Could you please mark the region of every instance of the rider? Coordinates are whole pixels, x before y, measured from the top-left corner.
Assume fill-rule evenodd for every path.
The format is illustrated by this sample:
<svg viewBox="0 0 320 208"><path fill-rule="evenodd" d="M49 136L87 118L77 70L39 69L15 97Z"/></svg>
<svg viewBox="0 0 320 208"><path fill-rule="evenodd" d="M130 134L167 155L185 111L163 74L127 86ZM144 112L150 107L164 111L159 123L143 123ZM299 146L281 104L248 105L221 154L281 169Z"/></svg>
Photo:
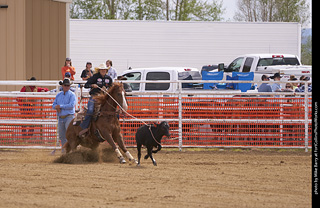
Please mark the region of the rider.
<svg viewBox="0 0 320 208"><path fill-rule="evenodd" d="M80 137L84 137L87 132L88 132L90 123L94 112L94 100L92 97L100 92L102 87L104 86L107 88L111 86L112 84L112 79L111 77L107 75L108 67L103 63L96 68L94 69L98 72L88 79L84 87L87 88L91 88L91 90L89 93L91 96L88 102L87 111L86 115L80 126L82 130L78 133Z"/></svg>

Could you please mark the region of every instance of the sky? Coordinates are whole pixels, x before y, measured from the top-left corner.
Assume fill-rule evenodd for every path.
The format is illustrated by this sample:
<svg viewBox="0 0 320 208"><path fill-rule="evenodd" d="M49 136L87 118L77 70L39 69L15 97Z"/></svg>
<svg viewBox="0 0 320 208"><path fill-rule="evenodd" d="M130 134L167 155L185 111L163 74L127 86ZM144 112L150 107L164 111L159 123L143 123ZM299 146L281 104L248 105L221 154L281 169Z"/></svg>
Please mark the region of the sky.
<svg viewBox="0 0 320 208"><path fill-rule="evenodd" d="M236 3L237 5L237 0L223 0L223 7L225 8L225 12L223 16L223 18L226 20L230 20L230 22L233 18L235 12L237 8Z"/></svg>
<svg viewBox="0 0 320 208"><path fill-rule="evenodd" d="M223 8L225 8L225 12L223 16L224 20L227 21L232 21L236 10L237 10L237 1L239 0L221 0L223 3ZM307 0L308 4L309 2L310 8L310 14L311 12L312 4L312 0ZM311 27L311 24L310 24L306 27Z"/></svg>

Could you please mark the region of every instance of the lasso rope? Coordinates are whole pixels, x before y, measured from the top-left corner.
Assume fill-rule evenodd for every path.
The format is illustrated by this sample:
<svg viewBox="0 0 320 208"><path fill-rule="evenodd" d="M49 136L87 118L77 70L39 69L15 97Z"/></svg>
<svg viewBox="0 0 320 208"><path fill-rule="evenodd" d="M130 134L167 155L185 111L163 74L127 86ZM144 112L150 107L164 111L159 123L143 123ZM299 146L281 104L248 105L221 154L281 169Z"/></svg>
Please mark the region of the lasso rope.
<svg viewBox="0 0 320 208"><path fill-rule="evenodd" d="M155 142L159 145L161 145L155 138L151 129L151 125L149 125L145 122L143 120L139 119L136 117L127 112L112 96L104 89L98 86L98 88L108 95L109 95L109 96L119 107L122 111L132 118L139 121L147 126L149 126L149 130Z"/></svg>

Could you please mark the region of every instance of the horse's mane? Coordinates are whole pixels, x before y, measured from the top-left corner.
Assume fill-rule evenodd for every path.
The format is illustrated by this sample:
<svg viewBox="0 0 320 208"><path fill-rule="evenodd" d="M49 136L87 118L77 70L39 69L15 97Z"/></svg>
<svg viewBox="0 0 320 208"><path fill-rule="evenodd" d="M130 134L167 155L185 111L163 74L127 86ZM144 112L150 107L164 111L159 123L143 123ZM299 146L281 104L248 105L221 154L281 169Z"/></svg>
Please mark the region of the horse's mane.
<svg viewBox="0 0 320 208"><path fill-rule="evenodd" d="M96 102L97 103L103 105L104 105L106 101L109 96L109 95L103 92L103 91L99 91L101 92L99 93L93 97ZM112 86L106 91L111 95L113 92L121 87L122 87L122 83L120 82L113 82Z"/></svg>

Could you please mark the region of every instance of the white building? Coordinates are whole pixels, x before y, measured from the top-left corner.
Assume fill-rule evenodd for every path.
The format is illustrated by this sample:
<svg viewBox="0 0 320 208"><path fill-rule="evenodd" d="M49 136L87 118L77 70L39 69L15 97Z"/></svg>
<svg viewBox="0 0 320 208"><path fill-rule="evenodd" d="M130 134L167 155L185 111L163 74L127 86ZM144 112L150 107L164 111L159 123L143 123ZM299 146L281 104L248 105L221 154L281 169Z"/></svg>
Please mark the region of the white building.
<svg viewBox="0 0 320 208"><path fill-rule="evenodd" d="M131 21L109 20L70 20L70 56L77 71L76 79L80 79L81 72L85 67L86 61L91 61L94 67L109 59L113 60L113 65L117 70L119 74L130 67L135 68L139 67L184 66L195 67L199 69L204 65L213 64L217 64L223 62L227 64L239 55L250 53L284 53L296 55L300 57L301 46L301 25L297 23L259 23L237 22L197 22L159 21Z"/></svg>

